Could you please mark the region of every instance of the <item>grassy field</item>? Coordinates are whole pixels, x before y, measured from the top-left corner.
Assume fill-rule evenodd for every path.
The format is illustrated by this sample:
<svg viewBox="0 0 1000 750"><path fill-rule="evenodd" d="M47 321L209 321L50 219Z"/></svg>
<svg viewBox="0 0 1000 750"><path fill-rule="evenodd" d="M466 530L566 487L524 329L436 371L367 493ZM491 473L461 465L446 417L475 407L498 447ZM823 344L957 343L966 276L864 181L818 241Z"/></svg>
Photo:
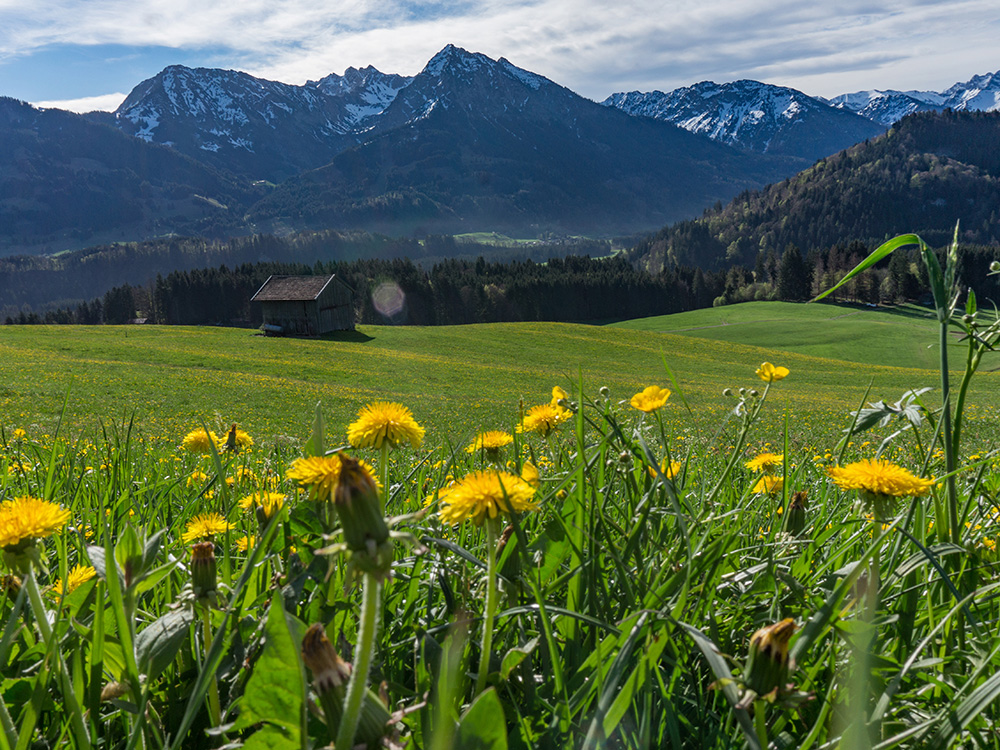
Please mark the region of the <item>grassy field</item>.
<svg viewBox="0 0 1000 750"><path fill-rule="evenodd" d="M936 320L932 311L912 305L887 308L868 308L854 305L806 304L775 302L754 302L622 322L613 325L626 329L673 334L733 343L750 343L769 346L779 350L866 364L875 362L909 368L936 368L938 363ZM957 368L965 356L964 346L957 332L952 339L953 361ZM984 360L984 370L1000 368L1000 354Z"/></svg>
<svg viewBox="0 0 1000 750"><path fill-rule="evenodd" d="M313 749L331 747L523 750L676 747L690 749L996 747L1000 729L1000 582L1000 463L997 456L998 373L985 371L973 382L958 461L951 465L936 423L934 390L880 457L878 441L902 423L836 445L863 395L895 401L906 389L938 385L933 368L880 365L933 342L925 320L916 317L895 345L863 343L865 331L887 322L881 312L849 312L850 332L822 358L776 342L778 328L794 339L827 324L835 309L770 304L634 323L641 328L537 324L426 328L371 327L325 340L267 339L246 330L162 327L2 327L0 342L0 748ZM396 406L357 412L375 398L410 406L416 422ZM670 328L742 332L734 342ZM486 429L507 430L470 448L472 436ZM350 454L326 454L352 434ZM233 421L250 435L225 435ZM754 372L766 360L785 370Z"/></svg>
<svg viewBox="0 0 1000 750"><path fill-rule="evenodd" d="M633 322L636 328L539 323L423 328L401 327L363 327L349 336L319 340L265 338L241 329L165 327L0 327L0 413L6 429L30 425L49 433L65 403L69 423L82 427L135 416L147 431L182 434L203 420L214 426L235 421L266 440L278 435L304 436L312 407L320 401L331 424L346 423L368 400L387 399L406 403L420 417L435 424L433 443L460 442L480 428L510 428L518 417L519 402L530 405L544 400L554 384L571 390L582 377L584 391L592 395L605 386L620 400L654 382L673 388L662 363L667 362L697 418L693 418L676 398L664 416L680 433L714 429L720 414L733 405L721 396L723 389L754 385L753 369L766 359L787 366L793 371L775 402L772 424L786 411L795 415L794 437L817 445L834 437L871 383L873 399L897 400L906 389L937 385L934 373L919 367L933 335L922 319L865 311L845 313L837 308L763 303ZM993 421L1000 401L994 374L987 373L975 384L973 418ZM820 338L825 332L837 340L822 347L793 342ZM714 335L737 334L721 348ZM883 366L887 350L898 367ZM731 321L727 326L711 322L720 316ZM893 328L904 333L870 333Z"/></svg>

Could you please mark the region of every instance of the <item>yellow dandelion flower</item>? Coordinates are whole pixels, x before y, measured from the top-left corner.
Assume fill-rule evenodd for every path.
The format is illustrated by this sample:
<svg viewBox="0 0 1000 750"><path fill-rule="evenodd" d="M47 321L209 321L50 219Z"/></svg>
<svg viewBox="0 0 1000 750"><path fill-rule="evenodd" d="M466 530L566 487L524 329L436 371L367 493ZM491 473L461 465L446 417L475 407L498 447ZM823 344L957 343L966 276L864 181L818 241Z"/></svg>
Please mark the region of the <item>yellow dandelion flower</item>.
<svg viewBox="0 0 1000 750"><path fill-rule="evenodd" d="M753 488L752 492L756 494L764 494L773 495L782 491L783 487L783 479L769 474L764 474L758 481Z"/></svg>
<svg viewBox="0 0 1000 750"><path fill-rule="evenodd" d="M660 465L660 470L667 479L673 479L678 476L682 467L682 463L679 461L668 462L667 458L664 458ZM657 473L653 467L646 467L651 477L656 478Z"/></svg>
<svg viewBox="0 0 1000 750"><path fill-rule="evenodd" d="M546 437L561 424L571 419L573 415L572 412L558 405L542 404L530 408L525 414L521 423L517 428L518 432L527 432L534 431Z"/></svg>
<svg viewBox="0 0 1000 750"><path fill-rule="evenodd" d="M777 454L766 452L758 455L744 464L749 470L757 472L771 473L783 465L784 458L783 454Z"/></svg>
<svg viewBox="0 0 1000 750"><path fill-rule="evenodd" d="M889 517L893 513L896 499L906 496L916 497L925 494L935 483L935 479L924 479L917 477L904 468L888 461L864 459L841 467L828 467L827 472L836 485L843 490L858 490L863 501L873 507L874 515L880 519Z"/></svg>
<svg viewBox="0 0 1000 750"><path fill-rule="evenodd" d="M29 496L22 496L0 503L0 548L14 549L24 542L49 536L63 527L70 518L70 511L62 508L57 504Z"/></svg>
<svg viewBox="0 0 1000 750"><path fill-rule="evenodd" d="M214 431L207 431L201 427L188 433L184 438L181 445L183 449L195 453L203 453L207 454L212 452L212 446L218 448L219 440Z"/></svg>
<svg viewBox="0 0 1000 750"><path fill-rule="evenodd" d="M58 594L68 595L74 591L86 582L92 579L96 576L96 569L90 566L76 565L68 574L65 582L61 579L57 580L53 588L54 592Z"/></svg>
<svg viewBox="0 0 1000 750"><path fill-rule="evenodd" d="M769 383L784 379L789 373L788 368L781 366L775 366L769 362L765 362L756 370L756 374L764 381Z"/></svg>
<svg viewBox="0 0 1000 750"><path fill-rule="evenodd" d="M205 472L196 469L186 480L186 485L189 489L193 486L202 484L208 480L208 476Z"/></svg>
<svg viewBox="0 0 1000 750"><path fill-rule="evenodd" d="M489 452L494 452L498 451L502 448L513 443L513 437L504 431L493 430L479 433L473 442L465 449L467 453L473 454L481 450Z"/></svg>
<svg viewBox="0 0 1000 750"><path fill-rule="evenodd" d="M348 427L348 440L353 447L372 447L381 448L384 442L390 447L395 447L402 442L409 442L414 449L420 447L425 431L415 420L411 411L406 407L397 403L378 401L367 405L359 411L357 420Z"/></svg>
<svg viewBox="0 0 1000 750"><path fill-rule="evenodd" d="M649 413L656 411L665 405L672 392L667 389L654 385L650 385L642 391L633 395L630 401L630 405L637 410Z"/></svg>
<svg viewBox="0 0 1000 750"><path fill-rule="evenodd" d="M298 483L302 488L307 489L310 498L317 501L323 501L331 499L339 481L341 470L341 461L337 455L331 456L315 456L296 459L286 473L286 477Z"/></svg>
<svg viewBox="0 0 1000 750"><path fill-rule="evenodd" d="M558 386L554 386L552 390L552 397L550 402L552 406L558 406L560 400L569 400L569 394L565 390Z"/></svg>
<svg viewBox="0 0 1000 750"><path fill-rule="evenodd" d="M244 536L241 538L236 540L235 544L236 548L239 552L244 553L253 548L255 544L255 538L248 536Z"/></svg>
<svg viewBox="0 0 1000 750"><path fill-rule="evenodd" d="M484 471L470 474L439 493L440 503L439 517L445 524L456 524L470 518L478 525L482 524L485 518L495 518L500 514L515 511L537 510L538 506L533 499L536 490L522 478L508 472Z"/></svg>
<svg viewBox="0 0 1000 750"><path fill-rule="evenodd" d="M536 466L528 460L523 465L521 473L521 478L531 486L537 489L541 483L539 472Z"/></svg>
<svg viewBox="0 0 1000 750"><path fill-rule="evenodd" d="M189 521L181 538L184 543L188 543L203 539L211 539L214 535L224 533L233 527L221 514L214 512L196 516Z"/></svg>
<svg viewBox="0 0 1000 750"><path fill-rule="evenodd" d="M842 467L830 467L826 471L836 485L843 490L858 490L888 497L920 496L926 493L934 483L934 479L924 479L917 477L904 468L888 461L865 459Z"/></svg>
<svg viewBox="0 0 1000 750"><path fill-rule="evenodd" d="M246 496L239 501L240 507L245 510L252 510L261 509L265 518L270 519L283 507L285 496L283 493L262 491Z"/></svg>
<svg viewBox="0 0 1000 750"><path fill-rule="evenodd" d="M21 428L16 428L12 431L12 435L15 440L20 440L26 437L26 431Z"/></svg>

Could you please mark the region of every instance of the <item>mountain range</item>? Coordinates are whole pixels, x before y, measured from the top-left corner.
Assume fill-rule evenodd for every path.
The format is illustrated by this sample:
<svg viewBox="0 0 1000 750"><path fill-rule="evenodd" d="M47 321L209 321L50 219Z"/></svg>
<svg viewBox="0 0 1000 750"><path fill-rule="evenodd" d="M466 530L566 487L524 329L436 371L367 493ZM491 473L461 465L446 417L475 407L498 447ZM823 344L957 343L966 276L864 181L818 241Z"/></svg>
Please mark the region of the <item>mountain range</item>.
<svg viewBox="0 0 1000 750"><path fill-rule="evenodd" d="M522 236L583 233L607 235L645 231L693 216L744 191L793 175L819 159L884 132L891 107L990 109L998 106L1000 75L981 76L943 92L860 92L826 101L789 89L746 80L720 85L707 82L669 92L615 94L599 104L514 64L447 45L414 77L386 74L368 66L297 86L260 79L238 71L171 66L136 86L115 113L70 114L0 98L0 253L57 251L93 243L181 234L215 237L316 228L361 229L399 235L497 230Z"/></svg>

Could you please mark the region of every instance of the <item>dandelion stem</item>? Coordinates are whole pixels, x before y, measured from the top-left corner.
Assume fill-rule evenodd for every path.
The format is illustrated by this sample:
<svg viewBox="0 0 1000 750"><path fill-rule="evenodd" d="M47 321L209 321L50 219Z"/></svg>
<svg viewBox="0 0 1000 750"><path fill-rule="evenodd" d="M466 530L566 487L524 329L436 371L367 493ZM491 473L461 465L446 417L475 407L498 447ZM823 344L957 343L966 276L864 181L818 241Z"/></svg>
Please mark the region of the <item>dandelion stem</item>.
<svg viewBox="0 0 1000 750"><path fill-rule="evenodd" d="M73 688L73 683L59 649L58 639L54 639L52 628L48 620L48 614L43 603L36 579L33 567L25 577L24 585L27 589L29 601L37 625L47 650L54 660L59 677L65 703L69 713L73 729L74 738L80 747L91 747L89 733L83 719L82 711Z"/></svg>
<svg viewBox="0 0 1000 750"><path fill-rule="evenodd" d="M381 446L380 468L382 485L382 489L379 494L381 515L385 515L385 506L388 496L389 491L388 476L388 457L389 445L388 441L384 440Z"/></svg>
<svg viewBox="0 0 1000 750"><path fill-rule="evenodd" d="M217 727L221 725L221 706L216 675L213 674L210 679L208 694L208 708L212 727ZM202 605L203 641L206 655L213 638L210 611L208 605ZM207 667L207 663L203 667Z"/></svg>
<svg viewBox="0 0 1000 750"><path fill-rule="evenodd" d="M361 615L352 674L348 683L342 720L335 743L335 748L344 749L353 747L353 742L360 717L375 645L375 641L382 585L381 579L375 574L365 573L363 580L363 594Z"/></svg>
<svg viewBox="0 0 1000 750"><path fill-rule="evenodd" d="M487 519L486 523L487 539L487 546L486 601L481 646L480 660L475 693L479 694L485 689L492 647L493 623L497 602L496 569L497 519Z"/></svg>

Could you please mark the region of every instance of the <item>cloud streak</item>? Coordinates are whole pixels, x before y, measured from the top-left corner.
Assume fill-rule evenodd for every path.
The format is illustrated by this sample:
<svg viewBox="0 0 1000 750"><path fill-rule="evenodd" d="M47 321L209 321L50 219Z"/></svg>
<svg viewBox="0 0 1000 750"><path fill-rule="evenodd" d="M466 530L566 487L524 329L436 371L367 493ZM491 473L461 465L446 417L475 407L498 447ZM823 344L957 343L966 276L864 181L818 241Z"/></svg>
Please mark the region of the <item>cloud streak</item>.
<svg viewBox="0 0 1000 750"><path fill-rule="evenodd" d="M224 49L223 59L205 62L239 68L262 77L299 83L353 66L372 64L386 72L414 73L447 42L509 60L597 100L614 91L668 89L707 79L723 81L746 77L796 87L814 94L831 95L861 88L939 88L1000 67L995 41L1000 31L995 0L848 2L815 4L789 0L677 0L668 4L658 0L521 0L513 3L496 0L341 0L335 4L308 0L62 0L36 0L28 10L22 0L0 0L0 57L29 54L57 44L158 45L181 49Z"/></svg>

